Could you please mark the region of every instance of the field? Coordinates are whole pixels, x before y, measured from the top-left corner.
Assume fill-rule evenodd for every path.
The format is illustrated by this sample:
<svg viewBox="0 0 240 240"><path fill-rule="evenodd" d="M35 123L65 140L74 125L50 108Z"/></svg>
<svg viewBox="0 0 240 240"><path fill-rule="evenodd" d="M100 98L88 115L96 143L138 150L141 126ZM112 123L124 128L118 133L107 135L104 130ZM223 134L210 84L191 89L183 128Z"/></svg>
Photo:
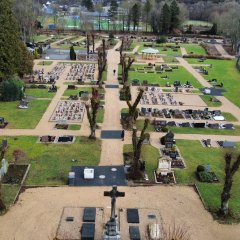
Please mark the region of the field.
<svg viewBox="0 0 240 240"><path fill-rule="evenodd" d="M29 109L19 109L16 107L20 104L19 103L18 101L12 102L0 102L0 112L2 117L4 117L7 122L9 122L8 128L17 129L31 129L35 128L42 116L46 110L50 102L49 100L34 100L29 103Z"/></svg>
<svg viewBox="0 0 240 240"><path fill-rule="evenodd" d="M75 143L71 144L43 144L37 143L37 137L29 136L22 136L18 137L5 137L8 141L10 147L6 155L6 159L11 162L12 158L12 152L16 149L20 149L27 154L27 159L19 160L19 163L30 163L31 167L25 184L32 185L63 185L67 184L67 180L68 172L71 170L71 166L78 165L85 165L89 166L98 165L100 158L101 144L100 140L95 141L91 141L87 138L83 137L77 137Z"/></svg>
<svg viewBox="0 0 240 240"><path fill-rule="evenodd" d="M202 55L206 55L206 52L204 48L197 44L181 44L181 47L184 47L186 50L188 54L193 53L193 54Z"/></svg>
<svg viewBox="0 0 240 240"><path fill-rule="evenodd" d="M37 98L53 98L55 96L55 92L48 92L48 89L40 89L26 88L25 93L28 97L29 96Z"/></svg>
<svg viewBox="0 0 240 240"><path fill-rule="evenodd" d="M141 80L139 81L142 82L146 80L150 83L157 83L161 85L159 86L164 86L168 83L173 84L175 80L176 81L180 81L183 85L183 83L186 83L186 81L190 81L192 85L196 88L200 88L202 87L200 83L186 70L182 67L178 67L178 69L174 70L171 72L165 72L161 74L155 73L142 73L135 71L130 71L129 74L129 80L130 82L135 79ZM135 64L131 66L136 70L138 69L136 68L143 69L146 65L139 65ZM164 79L160 77L162 76L166 76L167 74L168 78L169 79ZM121 69L119 69L120 74L121 73Z"/></svg>

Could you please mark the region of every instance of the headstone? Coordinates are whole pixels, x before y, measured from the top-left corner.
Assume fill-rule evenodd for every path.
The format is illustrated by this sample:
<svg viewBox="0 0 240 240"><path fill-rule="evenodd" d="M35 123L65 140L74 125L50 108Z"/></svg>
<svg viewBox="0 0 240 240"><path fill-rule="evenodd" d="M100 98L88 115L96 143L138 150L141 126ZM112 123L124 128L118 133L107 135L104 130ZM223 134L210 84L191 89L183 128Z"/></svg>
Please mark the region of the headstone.
<svg viewBox="0 0 240 240"><path fill-rule="evenodd" d="M116 202L116 198L119 197L124 197L126 193L117 191L117 186L113 186L112 190L108 192L109 191L104 191L104 196L108 196L111 197L111 214L110 219L106 224L105 232L104 233L103 240L120 240L121 238L119 230L119 226L117 215L115 214Z"/></svg>
<svg viewBox="0 0 240 240"><path fill-rule="evenodd" d="M81 240L94 240L95 230L95 224L91 223L84 223L82 224L81 233Z"/></svg>

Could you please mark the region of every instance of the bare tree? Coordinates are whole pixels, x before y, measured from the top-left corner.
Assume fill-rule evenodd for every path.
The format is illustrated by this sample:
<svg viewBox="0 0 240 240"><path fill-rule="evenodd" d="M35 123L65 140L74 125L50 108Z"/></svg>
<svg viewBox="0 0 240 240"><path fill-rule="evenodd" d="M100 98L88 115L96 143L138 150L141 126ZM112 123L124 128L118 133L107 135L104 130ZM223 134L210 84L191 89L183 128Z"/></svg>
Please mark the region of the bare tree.
<svg viewBox="0 0 240 240"><path fill-rule="evenodd" d="M87 55L89 58L89 53L90 43L89 34L87 34L87 40L86 44L87 50Z"/></svg>
<svg viewBox="0 0 240 240"><path fill-rule="evenodd" d="M144 91L144 90L145 89L141 88L135 101L132 105L129 100L126 101L129 108L129 110L127 120L127 128L130 129L132 128L136 120L138 115L137 108L138 105L143 95Z"/></svg>
<svg viewBox="0 0 240 240"><path fill-rule="evenodd" d="M92 50L93 54L95 51L95 37L94 33L91 34L92 40L92 47L93 45Z"/></svg>
<svg viewBox="0 0 240 240"><path fill-rule="evenodd" d="M89 137L91 139L96 139L96 134L95 134L97 126L96 120L97 114L99 108L100 102L100 97L97 89L96 88L92 88L92 96L90 100L91 105L91 109L90 111L90 106L87 104L85 105L87 113L87 115L90 126L91 133Z"/></svg>
<svg viewBox="0 0 240 240"><path fill-rule="evenodd" d="M228 215L229 211L229 201L231 196L230 192L232 187L233 179L234 174L238 171L240 164L240 156L239 154L235 162L232 163L232 153L226 153L225 156L225 164L226 162L225 169L225 179L223 191L221 195L221 206L219 210L219 214L224 217Z"/></svg>
<svg viewBox="0 0 240 240"><path fill-rule="evenodd" d="M130 68L134 61L134 59L129 56L127 61L126 59L126 55L125 53L122 57L121 64L122 62L122 80L124 85L126 85L128 81L128 73Z"/></svg>
<svg viewBox="0 0 240 240"><path fill-rule="evenodd" d="M105 46L105 39L103 39L102 42L102 48L98 50L98 82L97 82L100 88L101 86L102 88L102 82L103 72L105 71L107 63L106 53Z"/></svg>
<svg viewBox="0 0 240 240"><path fill-rule="evenodd" d="M136 126L133 127L132 132L132 139L133 153L133 157L132 174L132 178L137 179L141 178L142 177L142 173L140 169L140 162L142 146L143 142L146 138L146 136L145 132L147 128L149 123L149 119L145 119L144 124L144 126L142 130L139 139L137 136L137 130Z"/></svg>
<svg viewBox="0 0 240 240"><path fill-rule="evenodd" d="M218 20L219 20L218 25L221 32L222 30L223 34L224 34L231 39L232 48L233 52L237 50L237 46L240 41L240 14L239 16L240 9L240 5L238 5L238 7L232 9L222 14Z"/></svg>

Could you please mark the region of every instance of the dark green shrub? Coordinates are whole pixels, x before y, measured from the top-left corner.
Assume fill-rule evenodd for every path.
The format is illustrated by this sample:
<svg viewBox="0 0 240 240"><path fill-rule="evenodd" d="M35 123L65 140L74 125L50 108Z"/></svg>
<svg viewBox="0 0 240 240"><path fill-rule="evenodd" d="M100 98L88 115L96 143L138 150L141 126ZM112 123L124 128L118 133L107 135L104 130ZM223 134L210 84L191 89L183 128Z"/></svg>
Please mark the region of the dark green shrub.
<svg viewBox="0 0 240 240"><path fill-rule="evenodd" d="M24 96L24 84L21 80L15 79L11 79L9 80L3 81L0 86L1 95L0 96L2 101L12 101L21 100Z"/></svg>
<svg viewBox="0 0 240 240"><path fill-rule="evenodd" d="M203 165L198 165L197 170L197 172L201 172L206 170L205 169Z"/></svg>
<svg viewBox="0 0 240 240"><path fill-rule="evenodd" d="M198 172L199 180L202 182L213 182L214 178L213 180L213 175L211 173L204 171L200 171L202 172Z"/></svg>
<svg viewBox="0 0 240 240"><path fill-rule="evenodd" d="M70 60L76 60L76 54L73 46L71 46L70 49Z"/></svg>
<svg viewBox="0 0 240 240"><path fill-rule="evenodd" d="M157 44L166 43L167 41L166 37L162 36L156 40L156 42Z"/></svg>
<svg viewBox="0 0 240 240"><path fill-rule="evenodd" d="M163 132L168 132L168 128L166 127L162 127L161 130Z"/></svg>

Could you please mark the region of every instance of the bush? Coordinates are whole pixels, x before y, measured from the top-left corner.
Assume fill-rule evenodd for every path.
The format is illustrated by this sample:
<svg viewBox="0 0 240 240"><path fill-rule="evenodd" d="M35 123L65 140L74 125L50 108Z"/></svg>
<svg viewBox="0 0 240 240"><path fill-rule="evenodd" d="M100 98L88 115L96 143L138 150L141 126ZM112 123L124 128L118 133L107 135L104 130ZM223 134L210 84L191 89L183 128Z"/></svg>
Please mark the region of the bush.
<svg viewBox="0 0 240 240"><path fill-rule="evenodd" d="M21 100L24 96L24 84L21 80L15 79L11 79L9 80L3 81L0 86L1 92L1 100L4 101L12 101Z"/></svg>
<svg viewBox="0 0 240 240"><path fill-rule="evenodd" d="M213 182L214 179L213 178L212 174L208 172L204 171L200 171L202 172L198 172L199 180L202 182Z"/></svg>
<svg viewBox="0 0 240 240"><path fill-rule="evenodd" d="M168 128L166 127L162 127L161 131L164 132L168 132Z"/></svg>
<svg viewBox="0 0 240 240"><path fill-rule="evenodd" d="M114 35L111 31L109 34L109 39L112 39L110 40L114 39Z"/></svg>
<svg viewBox="0 0 240 240"><path fill-rule="evenodd" d="M156 40L156 42L157 44L166 43L167 41L166 37L162 36Z"/></svg>
<svg viewBox="0 0 240 240"><path fill-rule="evenodd" d="M73 46L71 46L70 49L70 60L76 60L76 54Z"/></svg>
<svg viewBox="0 0 240 240"><path fill-rule="evenodd" d="M197 170L197 172L201 172L205 170L204 166L202 165L198 165Z"/></svg>

